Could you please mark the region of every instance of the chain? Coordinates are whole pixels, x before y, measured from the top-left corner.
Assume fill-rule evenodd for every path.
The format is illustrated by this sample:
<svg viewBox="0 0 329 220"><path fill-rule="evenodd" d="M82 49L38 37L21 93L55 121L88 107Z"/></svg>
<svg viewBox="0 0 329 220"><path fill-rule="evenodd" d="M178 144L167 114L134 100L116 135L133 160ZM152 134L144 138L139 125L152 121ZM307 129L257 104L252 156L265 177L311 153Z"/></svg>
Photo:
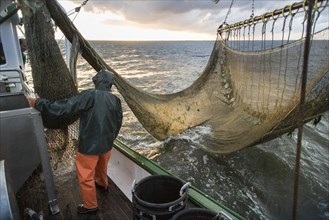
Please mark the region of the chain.
<svg viewBox="0 0 329 220"><path fill-rule="evenodd" d="M252 15L251 13L250 18L253 18L254 16L254 0L252 0Z"/></svg>

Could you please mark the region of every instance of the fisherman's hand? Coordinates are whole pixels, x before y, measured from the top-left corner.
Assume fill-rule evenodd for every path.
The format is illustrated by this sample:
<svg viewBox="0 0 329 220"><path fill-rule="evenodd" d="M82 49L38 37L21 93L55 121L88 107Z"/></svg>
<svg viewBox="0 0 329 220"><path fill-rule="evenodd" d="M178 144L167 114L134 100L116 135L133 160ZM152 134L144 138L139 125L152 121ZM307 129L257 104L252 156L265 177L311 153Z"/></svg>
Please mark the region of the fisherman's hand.
<svg viewBox="0 0 329 220"><path fill-rule="evenodd" d="M35 105L36 99L35 98L27 97L27 99L29 103L30 107L34 107Z"/></svg>
<svg viewBox="0 0 329 220"><path fill-rule="evenodd" d="M27 96L26 97L28 101L30 106L33 107L35 106L35 103L38 98L40 98L36 93L34 94L30 94Z"/></svg>

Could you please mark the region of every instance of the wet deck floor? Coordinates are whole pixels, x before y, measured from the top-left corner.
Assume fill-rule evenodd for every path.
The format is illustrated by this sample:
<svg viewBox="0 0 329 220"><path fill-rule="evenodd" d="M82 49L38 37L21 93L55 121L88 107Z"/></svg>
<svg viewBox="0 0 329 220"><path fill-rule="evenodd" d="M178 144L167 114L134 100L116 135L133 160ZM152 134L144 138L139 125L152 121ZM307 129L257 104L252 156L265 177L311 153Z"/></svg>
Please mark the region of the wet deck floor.
<svg viewBox="0 0 329 220"><path fill-rule="evenodd" d="M26 182L23 188L17 194L17 201L21 213L22 219L24 219L23 214L25 208L29 208L38 213L43 213L44 219L59 220L73 220L77 219L86 220L126 220L133 219L132 204L128 198L118 189L114 183L110 180L109 185L109 190L107 191L97 188L97 197L99 208L98 212L87 214L78 214L76 208L81 202L80 189L77 180L75 171L72 165L69 169L62 172L55 172L54 179L58 204L61 213L54 215L50 215L45 185L40 175L34 175L33 179Z"/></svg>
<svg viewBox="0 0 329 220"><path fill-rule="evenodd" d="M38 213L43 213L43 220L123 220L128 220L133 219L133 211L131 202L109 178L109 190L107 191L97 188L98 212L87 214L77 214L77 206L82 202L74 164L74 159L72 158L64 163L58 165L53 173L54 178L55 190L57 201L60 211L60 213L55 215L51 215L49 209L45 183L39 167L16 195L18 205L22 220L28 219L30 218L24 218L24 211L27 207ZM186 208L196 207L191 202L188 202Z"/></svg>

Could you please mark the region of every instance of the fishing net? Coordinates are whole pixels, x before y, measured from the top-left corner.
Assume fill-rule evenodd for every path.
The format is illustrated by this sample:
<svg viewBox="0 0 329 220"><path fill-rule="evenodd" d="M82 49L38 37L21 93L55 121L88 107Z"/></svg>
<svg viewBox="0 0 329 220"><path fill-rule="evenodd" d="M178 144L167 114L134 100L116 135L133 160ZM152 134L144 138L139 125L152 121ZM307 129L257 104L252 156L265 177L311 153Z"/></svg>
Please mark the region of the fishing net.
<svg viewBox="0 0 329 220"><path fill-rule="evenodd" d="M267 141L294 130L297 126L296 119L300 97L301 80L305 35L304 30L306 14L304 10L294 9L291 5L287 14L284 9L278 11L283 12L281 17L272 15L268 19L261 15L261 19L253 18L249 21L228 26L218 30L218 36L208 63L205 69L198 79L188 88L175 94L150 94L139 90L128 84L122 78L117 77L117 86L132 110L139 120L152 135L159 139L165 139L197 125L207 125L211 127L212 134L204 137L205 141L203 147L210 151L218 153L229 153L254 144ZM305 118L304 123L329 109L329 86L328 82L329 58L328 52L329 46L328 22L326 27L312 35L312 43L309 53L309 59ZM301 29L300 39L292 41L290 37L293 21L299 22L301 18ZM313 33L316 29L314 24L328 4L328 2L320 2L313 14ZM284 30L279 38L272 36L276 25L281 27L279 31ZM257 31L261 32L256 41ZM266 34L266 27L271 32ZM296 18L297 13L302 16Z"/></svg>
<svg viewBox="0 0 329 220"><path fill-rule="evenodd" d="M207 80L202 86L206 90L211 104L205 107L210 109L211 118L204 123L211 125L212 131L213 144L207 146L212 152L229 152L264 141L270 140L295 129L296 125L298 106L300 99L301 78L302 64L300 57L304 49L304 40L299 40L273 49L250 52L240 51L230 48L228 43L219 35L217 40L211 62L211 67L208 74ZM324 36L328 36L328 29L314 34L310 55L307 88L305 122L318 115L328 110L329 89L328 85L329 73L328 52L329 46L328 41L322 40Z"/></svg>
<svg viewBox="0 0 329 220"><path fill-rule="evenodd" d="M311 47L309 51L304 46L306 7L305 2L293 5L271 13L232 25L225 25L218 29L218 35L209 61L200 77L189 87L179 92L171 94L152 94L141 90L128 82L104 62L82 36L62 11L55 1L45 0L42 9L37 11L32 17L38 15L43 18L49 9L51 17L70 41L78 36L82 55L97 71L104 68L112 71L115 75L115 84L132 111L147 131L156 138L162 140L180 133L190 128L200 125L205 125L211 127L211 134L204 137L207 143L203 145L208 151L219 153L229 153L257 143L268 141L285 133L293 131L296 127L296 118L300 96L301 79L303 54L306 49L309 54L308 77L307 82L305 122L329 110L329 63L328 22L320 30L316 30L315 26L319 17L327 12L328 1L318 1L313 14L313 31ZM49 29L52 20L48 19L27 19L24 24L32 26L31 30L38 28L38 32L26 31L30 37L28 43L31 60L34 84L38 94L46 98L59 99L76 93L73 80L63 61L54 66L55 61L62 59L59 51L49 57L48 53L56 48L52 33ZM291 30L294 23L301 24L298 40L290 40ZM281 27L279 38L275 38L275 27ZM302 15L300 20L296 19L296 15ZM41 37L48 38L45 42ZM45 24L40 26L39 21Z"/></svg>
<svg viewBox="0 0 329 220"><path fill-rule="evenodd" d="M208 64L201 76L188 88L178 93L167 95L151 95L128 87L122 81L118 85L131 109L150 133L157 138L162 139L179 133L191 127L202 124L210 126L212 132L204 146L209 151L225 153L232 152L253 144L270 140L288 132L293 131L296 127L296 118L300 96L302 62L298 62L304 49L304 40L300 40L272 49L252 52L240 51L230 48L228 43L219 34ZM328 29L318 33L314 34L312 46L310 52L310 64L308 74L306 111L305 116L305 122L318 115L328 110L329 104L328 100L329 94L328 80L329 76L328 52L329 46L328 40L320 40L328 36Z"/></svg>
<svg viewBox="0 0 329 220"><path fill-rule="evenodd" d="M52 100L57 100L69 97L78 93L74 80L67 67L57 42L54 37L54 27L49 13L44 4L35 4L32 2L28 5L21 3L20 7L22 11L29 56L32 73L34 90L40 97ZM72 157L74 150L74 142L77 138L78 130L75 122L78 118L78 114L75 117L62 119L54 118L42 114L43 125L47 128L45 132L50 155L53 168L56 168L58 164L64 158Z"/></svg>
<svg viewBox="0 0 329 220"><path fill-rule="evenodd" d="M41 97L51 100L57 100L69 97L78 93L76 86L63 58L62 54L54 37L54 31L50 15L44 4L40 4L33 13L30 8L23 4L22 11L24 15L24 24L29 56L31 65L34 88L35 92ZM55 120L43 115L43 121L46 127L51 128L61 128L66 126L76 120L77 118L61 120Z"/></svg>

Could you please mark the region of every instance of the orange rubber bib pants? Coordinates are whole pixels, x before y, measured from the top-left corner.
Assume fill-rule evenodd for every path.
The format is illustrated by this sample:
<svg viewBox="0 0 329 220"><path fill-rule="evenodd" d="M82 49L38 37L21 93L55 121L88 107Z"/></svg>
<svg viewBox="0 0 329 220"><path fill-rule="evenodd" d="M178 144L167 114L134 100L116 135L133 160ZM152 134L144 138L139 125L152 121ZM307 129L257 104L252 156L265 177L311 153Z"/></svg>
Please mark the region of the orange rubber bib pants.
<svg viewBox="0 0 329 220"><path fill-rule="evenodd" d="M98 207L96 195L95 180L99 186L103 186L106 190L108 186L107 168L109 159L111 155L111 150L101 155L88 155L77 152L76 159L76 170L81 191L83 202L84 200L84 208L93 208Z"/></svg>

